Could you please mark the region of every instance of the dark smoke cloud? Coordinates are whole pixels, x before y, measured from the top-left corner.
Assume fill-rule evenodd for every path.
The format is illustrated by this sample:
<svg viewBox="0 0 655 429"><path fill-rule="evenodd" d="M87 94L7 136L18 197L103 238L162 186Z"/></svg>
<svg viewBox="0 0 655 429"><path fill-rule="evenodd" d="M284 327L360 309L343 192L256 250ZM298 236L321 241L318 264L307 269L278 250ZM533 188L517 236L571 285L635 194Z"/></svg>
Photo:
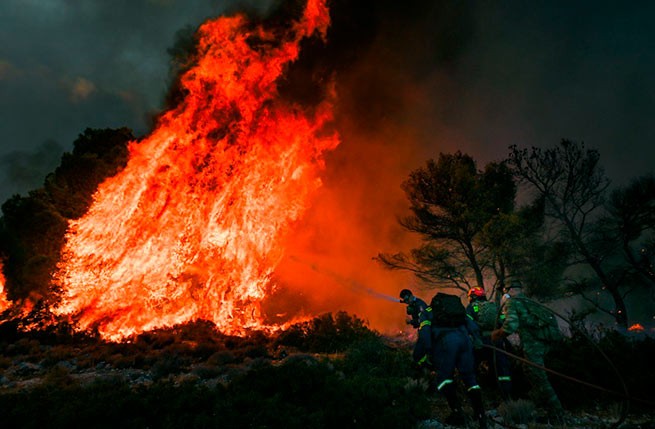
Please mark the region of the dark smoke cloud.
<svg viewBox="0 0 655 429"><path fill-rule="evenodd" d="M0 4L0 121L0 156L16 151L29 152L38 151L43 142L50 140L58 141L65 150L72 150L72 141L87 128L131 127L138 136L149 131L152 115L162 107L163 97L170 84L168 48L173 45L177 31L188 26L196 27L207 18L217 16L225 11L245 7L263 14L271 6L271 1L171 0L91 0L80 2L68 0L3 0ZM0 188L0 202L15 193L25 193L24 182L7 181ZM33 180L40 183L44 176Z"/></svg>
<svg viewBox="0 0 655 429"><path fill-rule="evenodd" d="M633 4L620 8L600 2L466 2L411 0L407 2L332 0L331 4L333 20L328 46L317 52L313 67L337 72L343 113L357 118L357 128L373 130L387 124L402 126L416 133L416 150L421 158L459 149L470 154L483 163L505 157L508 145L553 146L563 138L581 141L601 151L601 161L617 185L636 175L652 172L651 161L655 155L655 125L651 119L655 105L655 66L654 33L648 21L655 9L652 3Z"/></svg>
<svg viewBox="0 0 655 429"><path fill-rule="evenodd" d="M51 172L59 165L62 148L56 141L48 140L38 147L33 152L19 151L14 151L0 156L0 188L10 189L11 188L24 192L38 188L42 186L45 176Z"/></svg>
<svg viewBox="0 0 655 429"><path fill-rule="evenodd" d="M645 1L617 7L601 2L476 2L417 0L404 1L331 0L334 25L321 67L340 73L343 105L349 104L347 111L358 116L358 126L378 127L380 122L403 122L417 133L419 157L434 156L441 150L461 149L484 162L504 156L508 144L551 145L563 138L581 140L601 150L602 159L613 178L623 182L630 174L651 171L655 126L651 120L655 102L653 31L648 17L653 15L655 5ZM16 150L32 150L50 138L67 148L84 128L128 126L138 134L148 131L151 114L159 109L170 82L167 49L173 44L176 32L187 26L195 27L206 18L243 8L261 16L274 10L275 5L301 4L301 1L139 0L91 0L80 3L67 0L5 0L0 7L0 126L3 133L0 154Z"/></svg>

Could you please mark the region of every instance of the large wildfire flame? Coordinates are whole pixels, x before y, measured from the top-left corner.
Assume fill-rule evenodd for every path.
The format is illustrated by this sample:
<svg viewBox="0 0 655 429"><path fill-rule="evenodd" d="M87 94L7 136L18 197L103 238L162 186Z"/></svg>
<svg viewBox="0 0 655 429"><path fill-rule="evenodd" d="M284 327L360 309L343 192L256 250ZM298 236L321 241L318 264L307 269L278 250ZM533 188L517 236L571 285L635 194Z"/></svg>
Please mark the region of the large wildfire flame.
<svg viewBox="0 0 655 429"><path fill-rule="evenodd" d="M250 24L244 16L223 17L201 25L198 64L183 75L182 84L187 94L180 106L164 114L155 130L142 141L130 143L130 159L124 171L100 185L88 214L71 223L55 282L61 293L61 303L51 310L58 315L72 318L80 329L97 328L104 338L118 340L135 333L197 319L212 320L223 332L237 334L248 328L264 328L260 301L271 291L271 275L284 254L284 236L306 210L313 192L320 186L319 171L323 167L321 154L338 146L338 137L321 135L322 128L331 118L331 99L308 112L279 99L275 82L299 55L299 41L316 33L325 37L330 18L323 0L309 0L302 18L287 29L271 31Z"/></svg>

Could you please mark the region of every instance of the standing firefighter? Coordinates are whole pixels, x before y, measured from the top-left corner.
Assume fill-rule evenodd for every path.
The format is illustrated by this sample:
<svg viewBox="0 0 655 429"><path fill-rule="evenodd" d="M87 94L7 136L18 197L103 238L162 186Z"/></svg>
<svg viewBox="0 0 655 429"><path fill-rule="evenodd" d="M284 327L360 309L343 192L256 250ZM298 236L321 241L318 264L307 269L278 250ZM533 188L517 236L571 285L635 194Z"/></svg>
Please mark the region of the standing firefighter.
<svg viewBox="0 0 655 429"><path fill-rule="evenodd" d="M424 368L431 365L430 359L431 341L431 311L426 302L416 296L408 289L403 289L400 293L401 303L407 304L406 312L409 317L407 323L418 329L418 337L413 352L413 359L419 368Z"/></svg>
<svg viewBox="0 0 655 429"><path fill-rule="evenodd" d="M431 301L432 315L432 340L433 348L432 359L437 372L436 381L438 390L446 399L451 410L451 414L446 418L445 423L453 425L463 425L465 421L461 404L458 397L454 375L457 369L461 380L467 389L467 395L480 428L487 428L484 411L481 390L476 380L472 336L479 335L476 325L467 317L465 309L459 297L443 293L437 293Z"/></svg>
<svg viewBox="0 0 655 429"><path fill-rule="evenodd" d="M498 305L493 301L488 301L484 289L480 287L472 287L467 294L469 302L466 308L467 313L477 324L480 330L481 340L484 345L490 345L501 350L506 350L506 340L502 338L496 341L491 341L491 332L501 326L503 318ZM511 365L509 359L506 354L487 347L475 349L476 365L479 368L484 362L488 365L495 376L498 387L504 399L510 399L512 385L511 374Z"/></svg>
<svg viewBox="0 0 655 429"><path fill-rule="evenodd" d="M542 369L545 365L544 357L553 343L562 337L554 315L539 304L525 297L522 291L522 286L519 281L513 280L509 287L505 288L506 300L503 305L504 322L500 328L493 331L491 337L493 341L498 341L514 333L518 333L525 358L537 366L526 365L525 372L534 390L533 395L538 404L543 404L546 409L548 419L560 422L563 418L563 409L559 399L548 379L546 371Z"/></svg>

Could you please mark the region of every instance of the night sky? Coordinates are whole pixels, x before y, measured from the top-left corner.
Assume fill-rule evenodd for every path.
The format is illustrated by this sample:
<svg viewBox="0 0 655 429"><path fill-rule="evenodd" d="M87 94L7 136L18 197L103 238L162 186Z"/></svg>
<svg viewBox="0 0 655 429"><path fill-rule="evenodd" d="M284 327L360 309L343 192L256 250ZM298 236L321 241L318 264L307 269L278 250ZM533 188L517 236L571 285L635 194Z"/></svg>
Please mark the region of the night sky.
<svg viewBox="0 0 655 429"><path fill-rule="evenodd" d="M451 1L353 1L354 17L362 25L339 27L339 47L347 49L349 36L357 48L353 58L341 57L345 87L360 91L343 97L350 116L361 114L363 124L411 128L413 155L400 170L420 166L424 159L460 149L483 163L505 157L508 145L553 146L563 138L585 142L587 146L599 149L603 166L616 184L652 171L655 149L655 37L651 18L655 15L655 2L543 1L469 2ZM233 7L235 2L212 0L3 0L0 5L0 154L0 200L40 186L46 174L55 168L63 151L71 150L74 139L87 128L130 127L138 137L148 131L150 116L159 109L169 81L167 48L173 46L176 32ZM261 12L267 10L270 2L251 0ZM339 1L339 9L348 11L348 1Z"/></svg>

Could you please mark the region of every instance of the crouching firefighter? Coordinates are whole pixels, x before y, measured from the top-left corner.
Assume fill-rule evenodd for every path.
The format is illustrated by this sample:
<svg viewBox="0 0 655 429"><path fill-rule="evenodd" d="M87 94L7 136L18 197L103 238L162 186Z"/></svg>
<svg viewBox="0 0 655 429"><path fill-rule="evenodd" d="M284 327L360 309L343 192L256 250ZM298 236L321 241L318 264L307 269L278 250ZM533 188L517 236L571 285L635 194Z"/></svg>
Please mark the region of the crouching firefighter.
<svg viewBox="0 0 655 429"><path fill-rule="evenodd" d="M428 369L432 368L431 357L431 309L426 302L416 296L408 289L403 289L400 293L401 303L407 304L407 312L408 318L407 323L418 329L417 338L412 355L414 363L419 370Z"/></svg>
<svg viewBox="0 0 655 429"><path fill-rule="evenodd" d="M457 368L460 377L467 390L467 395L480 428L485 429L487 425L483 405L482 394L475 375L475 362L473 348L473 342L480 342L478 326L466 314L466 310L458 296L438 292L431 301L432 315L432 362L436 370L436 382L438 392L444 396L452 413L444 420L447 424L457 426L464 425L466 421L458 395L454 375Z"/></svg>

